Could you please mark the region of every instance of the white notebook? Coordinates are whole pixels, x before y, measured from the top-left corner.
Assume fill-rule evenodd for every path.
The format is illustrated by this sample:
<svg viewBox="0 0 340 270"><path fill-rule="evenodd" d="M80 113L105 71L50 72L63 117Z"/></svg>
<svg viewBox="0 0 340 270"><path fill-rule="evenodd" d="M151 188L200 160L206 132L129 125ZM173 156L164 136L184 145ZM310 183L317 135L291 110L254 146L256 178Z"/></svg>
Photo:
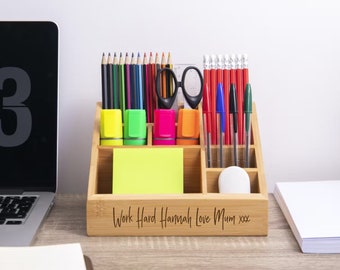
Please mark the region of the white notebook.
<svg viewBox="0 0 340 270"><path fill-rule="evenodd" d="M307 253L340 253L340 181L310 181L306 182L284 182L276 183L274 191L274 195L301 248L302 252Z"/></svg>

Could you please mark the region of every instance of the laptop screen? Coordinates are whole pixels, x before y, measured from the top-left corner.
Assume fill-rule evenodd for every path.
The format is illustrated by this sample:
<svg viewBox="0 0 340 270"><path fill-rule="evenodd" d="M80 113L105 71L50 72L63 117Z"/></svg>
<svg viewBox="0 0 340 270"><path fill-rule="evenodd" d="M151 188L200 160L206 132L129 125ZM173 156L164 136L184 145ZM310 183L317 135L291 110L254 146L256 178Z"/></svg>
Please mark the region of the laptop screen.
<svg viewBox="0 0 340 270"><path fill-rule="evenodd" d="M17 189L45 191L55 191L57 178L57 151L58 75L58 28L53 22L0 22L0 189Z"/></svg>

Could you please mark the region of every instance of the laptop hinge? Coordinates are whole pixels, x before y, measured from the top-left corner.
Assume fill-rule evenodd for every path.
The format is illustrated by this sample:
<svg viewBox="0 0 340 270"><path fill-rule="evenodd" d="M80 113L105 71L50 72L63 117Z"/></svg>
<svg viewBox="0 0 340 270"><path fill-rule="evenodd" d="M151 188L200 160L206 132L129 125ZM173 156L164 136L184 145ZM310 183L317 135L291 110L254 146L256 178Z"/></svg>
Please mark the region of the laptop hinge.
<svg viewBox="0 0 340 270"><path fill-rule="evenodd" d="M25 191L22 189L0 189L0 195L10 195L21 194Z"/></svg>

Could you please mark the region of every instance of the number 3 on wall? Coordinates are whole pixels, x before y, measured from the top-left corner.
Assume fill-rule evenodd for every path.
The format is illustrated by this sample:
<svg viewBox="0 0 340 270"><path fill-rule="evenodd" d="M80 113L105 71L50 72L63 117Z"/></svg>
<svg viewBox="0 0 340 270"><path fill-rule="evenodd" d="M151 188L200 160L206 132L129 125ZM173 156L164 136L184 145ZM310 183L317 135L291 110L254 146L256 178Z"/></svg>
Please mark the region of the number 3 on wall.
<svg viewBox="0 0 340 270"><path fill-rule="evenodd" d="M30 135L32 127L32 116L30 110L22 103L29 97L31 90L31 84L30 79L28 75L23 69L16 67L4 67L0 68L0 97L2 97L2 109L0 106L0 109L6 110L10 110L15 113L16 117L16 127L15 131L11 134L6 134L3 129L3 123L0 114L0 147L13 147L18 146L22 144L27 140ZM4 91L4 82L8 79L13 79L16 83L16 90L12 96L4 96L1 92Z"/></svg>

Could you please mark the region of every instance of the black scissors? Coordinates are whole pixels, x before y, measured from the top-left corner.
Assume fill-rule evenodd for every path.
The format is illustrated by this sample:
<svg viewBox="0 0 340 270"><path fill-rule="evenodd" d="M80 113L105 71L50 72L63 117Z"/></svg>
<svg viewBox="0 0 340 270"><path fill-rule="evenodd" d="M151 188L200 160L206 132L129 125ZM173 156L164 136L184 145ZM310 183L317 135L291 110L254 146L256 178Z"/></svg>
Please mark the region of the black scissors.
<svg viewBox="0 0 340 270"><path fill-rule="evenodd" d="M181 87L184 96L187 102L192 109L196 109L201 100L203 93L203 77L200 71L197 67L189 66L184 69L180 83L177 79L175 74L173 70L169 68L164 68L160 69L157 73L156 80L156 93L158 97L159 102L160 102L162 107L167 109L171 108L176 98L178 92L178 88ZM190 95L185 88L185 79L188 71L192 70L197 73L199 79L200 85L199 93L195 96ZM166 72L166 75L169 75L168 78L173 79L174 85L174 91L172 95L168 97L163 97L161 94L161 76L163 72Z"/></svg>

